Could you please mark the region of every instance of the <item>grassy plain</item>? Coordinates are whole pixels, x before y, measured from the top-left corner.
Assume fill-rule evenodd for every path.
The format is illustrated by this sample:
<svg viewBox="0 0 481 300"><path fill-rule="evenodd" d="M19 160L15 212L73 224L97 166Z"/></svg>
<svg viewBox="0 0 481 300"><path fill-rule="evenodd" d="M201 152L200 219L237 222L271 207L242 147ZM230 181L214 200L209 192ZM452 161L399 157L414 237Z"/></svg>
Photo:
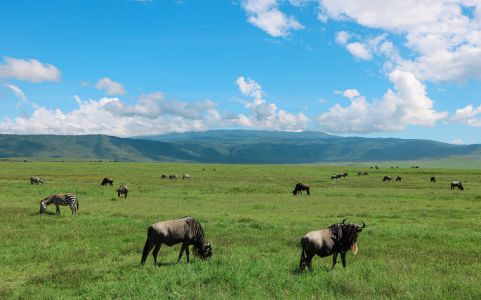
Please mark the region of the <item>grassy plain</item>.
<svg viewBox="0 0 481 300"><path fill-rule="evenodd" d="M367 169L361 166L217 165L170 163L2 162L0 169L0 298L214 298L259 298L334 299L351 298L368 299L387 298L410 299L481 299L481 170L407 168L371 170L369 176L356 176L356 172ZM201 222L208 239L212 241L214 254L210 262L196 260L189 264L175 264L180 247L162 247L159 254L161 266L155 267L151 255L143 268L139 264L148 224L181 216L192 215ZM314 272L296 273L300 257L299 240L308 231L329 226L345 217L354 222L366 221L367 227L360 235L358 256L348 253L346 270L339 265L330 273L331 259L314 258ZM50 215L38 216L39 200L50 193L76 192L80 205L78 216L71 216L68 207L61 207L61 216ZM291 192L296 181L311 184L311 196L294 197ZM192 180L161 181L160 174L192 174ZM125 182L131 190L127 199L116 199L115 188ZM34 174L46 179L46 185L31 186L27 179ZM451 191L449 185L452 180L462 180L466 191ZM385 175L404 177L401 183L382 183L381 178ZM115 179L114 187L103 187L98 184L105 175ZM330 181L329 175L348 171L348 178ZM437 176L438 183L429 183L429 177Z"/></svg>

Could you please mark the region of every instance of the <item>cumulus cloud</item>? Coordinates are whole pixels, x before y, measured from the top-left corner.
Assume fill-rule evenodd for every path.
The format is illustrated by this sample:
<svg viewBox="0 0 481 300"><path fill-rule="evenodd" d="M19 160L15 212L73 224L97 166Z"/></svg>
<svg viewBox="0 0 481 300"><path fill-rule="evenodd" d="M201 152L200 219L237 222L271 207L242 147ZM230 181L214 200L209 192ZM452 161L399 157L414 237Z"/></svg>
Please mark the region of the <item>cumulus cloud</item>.
<svg viewBox="0 0 481 300"><path fill-rule="evenodd" d="M481 127L481 106L480 104L477 108L472 105L467 105L466 107L459 109L456 110L455 115L450 118L451 122L460 123L475 127Z"/></svg>
<svg viewBox="0 0 481 300"><path fill-rule="evenodd" d="M122 95L126 93L126 91L122 84L118 82L116 82L107 77L103 77L98 80L95 86L97 89L105 91L108 95Z"/></svg>
<svg viewBox="0 0 481 300"><path fill-rule="evenodd" d="M322 20L332 19L340 21L355 22L365 27L382 30L391 34L401 36L406 41L399 46L408 48L413 55L409 58L399 59L393 43L384 44L379 50L384 52L393 68L413 73L419 80L444 81L462 81L470 78L481 79L481 2L472 0L414 0L396 1L374 0L370 1L358 0L347 1L327 0L320 0L320 16ZM357 57L363 59L368 59L369 46L362 40L356 42L364 45L365 50L361 45L351 46L347 49ZM473 13L465 13L469 10Z"/></svg>
<svg viewBox="0 0 481 300"><path fill-rule="evenodd" d="M281 11L277 0L242 0L242 7L248 15L248 22L266 32L273 37L285 37L289 35L291 31L304 29L302 24L298 22L296 18L292 16L288 16ZM296 6L301 5L304 1L300 0L290 2Z"/></svg>
<svg viewBox="0 0 481 300"><path fill-rule="evenodd" d="M362 43L358 42L354 42L346 45L346 49L354 56L362 60L370 60L372 59L372 55L370 51L366 45Z"/></svg>
<svg viewBox="0 0 481 300"><path fill-rule="evenodd" d="M46 64L39 61L35 59L19 59L15 58L5 57L4 59L4 63L0 65L0 78L12 78L20 80L35 82L54 81L58 81L60 78L60 71L54 66L50 64Z"/></svg>
<svg viewBox="0 0 481 300"><path fill-rule="evenodd" d="M261 86L254 80L240 76L236 82L238 87L242 94L251 98L253 100L244 102L244 106L250 110L253 114L253 117L242 116L239 121L242 126L263 129L277 130L298 131L304 130L308 127L309 121L308 117L303 113L293 114L281 109L279 109L275 103L268 103L264 98L264 93Z"/></svg>
<svg viewBox="0 0 481 300"><path fill-rule="evenodd" d="M411 73L398 70L394 70L389 76L390 80L394 86L394 90L389 89L380 100L369 102L356 90L350 89L343 92L343 95L351 100L350 106L344 107L338 104L329 109L329 111L321 114L317 117L318 124L322 129L334 133L363 133L393 131L402 130L411 125L424 126L434 126L437 121L446 118L447 112L437 112L433 107L433 101L426 94L425 86Z"/></svg>

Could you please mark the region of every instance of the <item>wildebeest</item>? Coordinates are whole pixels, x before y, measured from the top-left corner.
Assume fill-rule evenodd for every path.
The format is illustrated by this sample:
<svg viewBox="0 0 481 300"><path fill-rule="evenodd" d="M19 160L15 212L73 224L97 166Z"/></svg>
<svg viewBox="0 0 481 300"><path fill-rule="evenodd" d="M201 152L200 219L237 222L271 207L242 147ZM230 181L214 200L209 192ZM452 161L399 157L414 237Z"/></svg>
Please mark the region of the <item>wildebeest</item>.
<svg viewBox="0 0 481 300"><path fill-rule="evenodd" d="M173 175L169 175L168 178L169 180L173 180L177 179L177 177L174 173Z"/></svg>
<svg viewBox="0 0 481 300"><path fill-rule="evenodd" d="M328 228L310 232L303 236L300 243L302 249L299 268L301 272L307 267L312 270L311 262L313 257L318 254L321 258L333 255L332 270L337 262L337 257L340 253L343 267L346 268L346 253L350 248L356 255L358 250L357 243L358 234L366 227L364 221L362 226L357 224L346 224L347 217L340 223L332 225Z"/></svg>
<svg viewBox="0 0 481 300"><path fill-rule="evenodd" d="M397 176L395 180L396 182L400 181L399 182L403 179L401 178L403 177Z"/></svg>
<svg viewBox="0 0 481 300"><path fill-rule="evenodd" d="M105 177L105 179L104 177L101 183L102 186L109 184L111 185L109 186L112 186L114 181L113 180L113 179Z"/></svg>
<svg viewBox="0 0 481 300"><path fill-rule="evenodd" d="M177 262L180 262L183 252L186 251L187 262L189 262L189 246L194 245L195 254L208 261L212 255L212 250L211 243L206 241L202 228L200 223L192 217L184 217L180 219L159 222L149 226L147 232L147 239L143 250L141 262L142 266L145 262L148 255L154 246L153 255L155 265L157 265L157 255L162 244L170 246L181 243L182 245Z"/></svg>
<svg viewBox="0 0 481 300"><path fill-rule="evenodd" d="M43 180L39 177L30 177L30 182L32 185L35 184L44 184L44 180Z"/></svg>
<svg viewBox="0 0 481 300"><path fill-rule="evenodd" d="M451 190L455 189L457 186L458 190L464 190L464 188L461 182L459 181L455 181L451 183Z"/></svg>
<svg viewBox="0 0 481 300"><path fill-rule="evenodd" d="M191 176L188 174L183 174L183 179L191 179Z"/></svg>
<svg viewBox="0 0 481 300"><path fill-rule="evenodd" d="M431 183L432 182L436 182L436 178L434 176L430 178Z"/></svg>
<svg viewBox="0 0 481 300"><path fill-rule="evenodd" d="M163 174L161 175L161 179L167 179L167 175Z"/></svg>
<svg viewBox="0 0 481 300"><path fill-rule="evenodd" d="M364 171L360 171L362 172L358 172L357 175L360 176L368 175L368 172Z"/></svg>
<svg viewBox="0 0 481 300"><path fill-rule="evenodd" d="M125 185L119 185L121 186L117 189L118 197L121 197L123 195L126 200L128 193L129 190L127 186Z"/></svg>
<svg viewBox="0 0 481 300"><path fill-rule="evenodd" d="M339 177L339 175L332 175L331 178L331 180L336 179L336 181Z"/></svg>
<svg viewBox="0 0 481 300"><path fill-rule="evenodd" d="M78 200L75 194L73 193L69 193L65 194L57 194L51 195L45 198L40 201L40 209L39 213L43 215L46 211L48 205L54 204L56 207L56 214L60 216L60 210L59 206L67 206L67 205L71 208L72 214L76 214L79 208L79 205Z"/></svg>
<svg viewBox="0 0 481 300"><path fill-rule="evenodd" d="M392 180L392 177L386 176L385 175L382 181L385 181L383 182L388 181Z"/></svg>
<svg viewBox="0 0 481 300"><path fill-rule="evenodd" d="M299 194L302 195L302 191L305 190L307 193L307 195L310 195L310 186L308 184L298 183L295 186L295 188L292 193L293 193L294 197L295 196Z"/></svg>

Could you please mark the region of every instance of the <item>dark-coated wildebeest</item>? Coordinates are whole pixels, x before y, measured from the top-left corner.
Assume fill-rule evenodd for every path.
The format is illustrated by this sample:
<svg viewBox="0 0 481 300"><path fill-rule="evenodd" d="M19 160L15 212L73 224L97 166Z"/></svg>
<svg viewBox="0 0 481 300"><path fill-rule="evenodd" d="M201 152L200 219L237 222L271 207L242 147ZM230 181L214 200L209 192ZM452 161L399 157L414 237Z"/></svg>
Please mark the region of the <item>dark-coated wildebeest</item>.
<svg viewBox="0 0 481 300"><path fill-rule="evenodd" d="M167 179L167 175L163 174L161 175L161 179Z"/></svg>
<svg viewBox="0 0 481 300"><path fill-rule="evenodd" d="M298 194L302 195L302 191L305 190L307 193L307 195L310 195L310 186L308 184L298 183L297 183L294 190L292 192L294 196L298 195Z"/></svg>
<svg viewBox="0 0 481 300"><path fill-rule="evenodd" d="M178 177L174 174L175 175L169 175L168 178L170 180L176 180L177 178Z"/></svg>
<svg viewBox="0 0 481 300"><path fill-rule="evenodd" d="M403 177L397 176L395 180L396 182L400 181L399 182L403 179L401 178Z"/></svg>
<svg viewBox="0 0 481 300"><path fill-rule="evenodd" d="M118 197L121 197L123 195L126 200L128 193L129 190L127 186L126 185L122 185L117 189Z"/></svg>
<svg viewBox="0 0 481 300"><path fill-rule="evenodd" d="M434 176L430 178L431 183L432 182L436 182L436 178Z"/></svg>
<svg viewBox="0 0 481 300"><path fill-rule="evenodd" d="M455 189L457 187L458 190L464 190L464 188L461 182L459 181L455 181L451 183L451 190Z"/></svg>
<svg viewBox="0 0 481 300"><path fill-rule="evenodd" d="M382 181L386 182L387 181L391 181L392 179L392 177L386 176L385 175Z"/></svg>
<svg viewBox="0 0 481 300"><path fill-rule="evenodd" d="M101 183L102 186L109 184L111 185L109 186L112 186L114 181L113 179L105 177L105 179L104 177Z"/></svg>
<svg viewBox="0 0 481 300"><path fill-rule="evenodd" d="M303 236L300 243L302 249L299 268L301 272L307 267L312 271L312 258L317 255L321 257L333 256L332 268L333 270L337 262L337 257L340 253L343 267L346 268L346 261L345 257L347 251L352 250L354 254L357 254L357 241L358 235L366 226L364 221L362 226L357 224L346 224L347 217L340 223L332 225L328 228L310 232Z"/></svg>
<svg viewBox="0 0 481 300"><path fill-rule="evenodd" d="M32 185L35 184L44 184L44 180L43 180L39 177L30 177L30 182Z"/></svg>
<svg viewBox="0 0 481 300"><path fill-rule="evenodd" d="M188 174L183 174L183 178L184 180L187 179L191 179L191 176Z"/></svg>
<svg viewBox="0 0 481 300"><path fill-rule="evenodd" d="M332 175L331 178L331 180L336 179L336 181L339 177L339 175Z"/></svg>
<svg viewBox="0 0 481 300"><path fill-rule="evenodd" d="M211 243L207 242L206 240L200 223L192 217L184 217L180 219L159 222L149 226L147 232L147 240L146 240L142 255L141 264L144 264L150 251L151 251L154 246L153 255L155 265L157 265L157 255L162 244L170 246L181 243L182 245L177 262L180 262L183 252L186 251L187 262L189 262L189 246L194 245L195 254L200 257L207 260L212 256L212 250Z"/></svg>

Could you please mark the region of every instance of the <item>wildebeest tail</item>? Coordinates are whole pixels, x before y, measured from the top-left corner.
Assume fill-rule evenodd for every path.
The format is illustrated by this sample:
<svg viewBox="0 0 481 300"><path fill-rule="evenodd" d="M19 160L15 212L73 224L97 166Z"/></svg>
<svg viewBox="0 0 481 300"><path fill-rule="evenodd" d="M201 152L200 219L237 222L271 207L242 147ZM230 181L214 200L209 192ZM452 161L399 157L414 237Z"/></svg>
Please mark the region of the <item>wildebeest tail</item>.
<svg viewBox="0 0 481 300"><path fill-rule="evenodd" d="M150 225L147 232L147 237L143 251L142 256L141 262L142 266L144 264L151 249L151 234L153 229Z"/></svg>

